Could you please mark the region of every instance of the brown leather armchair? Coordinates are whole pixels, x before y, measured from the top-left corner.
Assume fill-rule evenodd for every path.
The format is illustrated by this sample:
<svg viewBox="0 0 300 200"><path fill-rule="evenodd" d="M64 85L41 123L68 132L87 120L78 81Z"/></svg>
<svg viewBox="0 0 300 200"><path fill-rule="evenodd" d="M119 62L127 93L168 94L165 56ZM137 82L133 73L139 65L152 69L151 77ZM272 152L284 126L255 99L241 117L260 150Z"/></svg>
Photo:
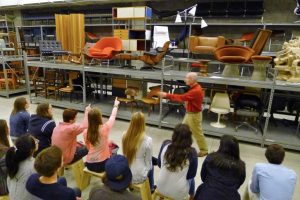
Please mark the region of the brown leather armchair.
<svg viewBox="0 0 300 200"><path fill-rule="evenodd" d="M255 51L252 49L248 47L241 46L237 46L231 45L233 46L226 46L218 48L214 53L216 59L220 61L221 62L226 63L225 67L223 71L222 75L226 77L238 77L239 75L239 64L248 62Z"/></svg>
<svg viewBox="0 0 300 200"><path fill-rule="evenodd" d="M216 49L225 45L225 39L223 36L213 37L194 36L190 36L189 39L189 51L190 53L201 54L213 54Z"/></svg>

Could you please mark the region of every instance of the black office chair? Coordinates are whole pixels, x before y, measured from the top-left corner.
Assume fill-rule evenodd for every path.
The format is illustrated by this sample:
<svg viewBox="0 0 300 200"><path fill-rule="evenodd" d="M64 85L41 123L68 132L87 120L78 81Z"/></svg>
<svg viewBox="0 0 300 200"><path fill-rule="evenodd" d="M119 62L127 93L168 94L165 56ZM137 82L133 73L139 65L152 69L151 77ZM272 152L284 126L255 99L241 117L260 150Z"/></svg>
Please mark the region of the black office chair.
<svg viewBox="0 0 300 200"><path fill-rule="evenodd" d="M245 120L238 123L240 124L235 127L236 132L239 128L243 126L246 126L251 129L258 133L258 130L263 131L260 123L263 111L263 107L261 101L259 97L255 95L245 94L241 94L237 99L235 103L235 115L237 116L241 116L245 118ZM252 125L251 122L251 118L254 119Z"/></svg>
<svg viewBox="0 0 300 200"><path fill-rule="evenodd" d="M163 119L167 116L172 113L181 114L179 115L183 116L185 115L185 111L184 102L177 102L169 100L167 106L168 104L168 110L165 114L162 119ZM173 92L173 94L182 94L186 92L186 88L184 87L178 87L180 88L175 88Z"/></svg>

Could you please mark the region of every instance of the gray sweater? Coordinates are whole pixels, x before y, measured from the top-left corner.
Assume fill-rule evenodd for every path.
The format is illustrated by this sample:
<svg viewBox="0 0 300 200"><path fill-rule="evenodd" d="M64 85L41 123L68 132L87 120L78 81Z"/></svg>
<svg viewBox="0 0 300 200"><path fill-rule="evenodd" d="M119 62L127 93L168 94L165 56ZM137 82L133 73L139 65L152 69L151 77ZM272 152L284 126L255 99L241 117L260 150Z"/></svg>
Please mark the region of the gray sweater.
<svg viewBox="0 0 300 200"><path fill-rule="evenodd" d="M8 177L7 179L7 183L9 192L9 196L10 200L26 200L30 199L30 195L31 196L27 191L25 187L26 183L28 179L31 174L36 173L34 169L34 158L31 157L19 163L19 169L15 177L12 179Z"/></svg>

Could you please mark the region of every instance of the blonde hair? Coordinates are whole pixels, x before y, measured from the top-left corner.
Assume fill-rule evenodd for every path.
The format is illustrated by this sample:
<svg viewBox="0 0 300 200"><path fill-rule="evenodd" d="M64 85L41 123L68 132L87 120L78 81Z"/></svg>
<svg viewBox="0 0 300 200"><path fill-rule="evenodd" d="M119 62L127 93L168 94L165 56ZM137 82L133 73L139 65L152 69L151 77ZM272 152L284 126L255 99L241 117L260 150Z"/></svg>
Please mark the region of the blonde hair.
<svg viewBox="0 0 300 200"><path fill-rule="evenodd" d="M137 112L132 115L132 116L129 127L127 131L124 135L122 139L122 145L123 155L127 158L129 165L131 165L136 156L136 153L138 149L145 134L145 121L144 114L141 112Z"/></svg>
<svg viewBox="0 0 300 200"><path fill-rule="evenodd" d="M87 135L87 139L94 147L99 141L99 126L103 124L102 119L101 113L99 109L95 109L90 110L88 114L88 124Z"/></svg>

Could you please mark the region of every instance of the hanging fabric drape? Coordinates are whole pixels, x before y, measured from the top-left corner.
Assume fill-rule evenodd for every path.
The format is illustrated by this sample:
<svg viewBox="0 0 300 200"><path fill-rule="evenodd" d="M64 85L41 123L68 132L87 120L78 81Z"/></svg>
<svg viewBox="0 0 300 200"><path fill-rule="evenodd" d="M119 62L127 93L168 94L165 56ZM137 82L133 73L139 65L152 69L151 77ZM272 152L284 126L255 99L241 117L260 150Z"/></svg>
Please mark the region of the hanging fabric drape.
<svg viewBox="0 0 300 200"><path fill-rule="evenodd" d="M62 49L65 50L69 51L73 53L81 53L81 52L84 47L85 43L85 33L84 26L85 28L84 18L84 14L72 14L68 15L60 14L55 14L56 32L56 39L62 43Z"/></svg>

